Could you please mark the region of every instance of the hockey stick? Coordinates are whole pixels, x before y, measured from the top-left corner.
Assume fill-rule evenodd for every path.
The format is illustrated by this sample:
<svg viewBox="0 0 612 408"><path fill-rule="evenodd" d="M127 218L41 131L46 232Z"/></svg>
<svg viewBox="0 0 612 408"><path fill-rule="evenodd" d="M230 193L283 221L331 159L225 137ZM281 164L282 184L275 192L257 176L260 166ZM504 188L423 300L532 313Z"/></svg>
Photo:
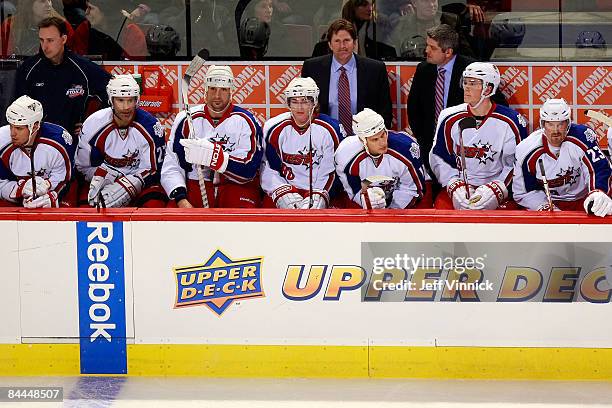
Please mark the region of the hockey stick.
<svg viewBox="0 0 612 408"><path fill-rule="evenodd" d="M460 130L459 137L460 150L461 166L462 179L465 184L466 192L466 197L469 201L470 195L467 173L465 157L465 149L463 141L463 131L472 128L477 129L477 124L476 120L473 116L469 116L460 120L458 124Z"/></svg>
<svg viewBox="0 0 612 408"><path fill-rule="evenodd" d="M585 115L590 118L594 119L608 126L608 127L612 127L612 118L607 116L601 112L592 110L585 110Z"/></svg>
<svg viewBox="0 0 612 408"><path fill-rule="evenodd" d="M546 194L549 206L549 211L554 211L554 207L546 175L542 159L540 158L538 161L542 177L545 193Z"/></svg>
<svg viewBox="0 0 612 408"><path fill-rule="evenodd" d="M373 175L367 177L361 181L361 193L367 210L372 210L371 201L367 192L368 188L373 187L380 187L387 183L391 183L395 180L391 177L379 175Z"/></svg>
<svg viewBox="0 0 612 408"><path fill-rule="evenodd" d="M37 198L36 189L36 177L34 163L34 156L35 144L33 144L31 149L30 152L30 165L32 181L32 196L31 200L33 201Z"/></svg>
<svg viewBox="0 0 612 408"><path fill-rule="evenodd" d="M193 121L188 100L188 91L190 82L193 77L200 69L204 64L210 53L205 49L201 49L190 63L185 72L181 86L181 90L184 108L186 115L189 139L195 138L193 131ZM204 176L203 169L201 165L194 164L198 179L202 201L203 208L209 208L209 203Z"/></svg>

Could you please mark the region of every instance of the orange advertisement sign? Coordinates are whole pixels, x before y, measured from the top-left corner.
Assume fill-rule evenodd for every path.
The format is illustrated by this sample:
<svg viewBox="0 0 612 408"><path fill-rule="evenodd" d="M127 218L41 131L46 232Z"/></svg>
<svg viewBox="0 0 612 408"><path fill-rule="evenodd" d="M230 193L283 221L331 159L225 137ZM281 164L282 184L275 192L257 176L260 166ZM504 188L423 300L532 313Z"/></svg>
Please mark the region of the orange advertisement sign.
<svg viewBox="0 0 612 408"><path fill-rule="evenodd" d="M577 92L578 104L585 105L612 105L612 67L600 66L579 66L577 69L577 81L576 88Z"/></svg>
<svg viewBox="0 0 612 408"><path fill-rule="evenodd" d="M270 100L270 104L285 104L283 93L290 81L296 77L299 77L301 73L301 65L281 65L277 66L269 66L270 86L269 85Z"/></svg>
<svg viewBox="0 0 612 408"><path fill-rule="evenodd" d="M266 119L267 114L266 112L266 108L262 107L247 107L246 109L250 112L252 113L259 123L263 131L263 126Z"/></svg>
<svg viewBox="0 0 612 408"><path fill-rule="evenodd" d="M246 104L266 104L266 92L267 88L265 70L265 66L259 65L233 65L234 79L235 89L233 98L234 102L239 105Z"/></svg>
<svg viewBox="0 0 612 408"><path fill-rule="evenodd" d="M585 125L589 127L594 130L598 138L599 143L601 147L607 148L607 131L608 127L601 122L586 116L586 110L580 109L577 113L577 122ZM594 109L599 111L612 119L612 109Z"/></svg>
<svg viewBox="0 0 612 408"><path fill-rule="evenodd" d="M400 79L399 74L399 67L392 65L386 65L387 72L387 76L389 83L390 90L392 103L394 105L399 103L397 99L397 85Z"/></svg>
<svg viewBox="0 0 612 408"><path fill-rule="evenodd" d="M416 66L398 66L399 74L400 98L400 102L403 106L407 103L409 91L412 84L413 77L416 70ZM393 89L392 92L393 95Z"/></svg>
<svg viewBox="0 0 612 408"><path fill-rule="evenodd" d="M132 74L136 72L135 70L135 66L133 65L105 65L103 66L104 70L113 75L119 75Z"/></svg>
<svg viewBox="0 0 612 408"><path fill-rule="evenodd" d="M509 66L507 67L499 67L501 78L500 89L508 101L510 105L529 105L529 72L527 66Z"/></svg>
<svg viewBox="0 0 612 408"><path fill-rule="evenodd" d="M573 104L573 80L572 67L568 66L535 66L532 68L533 76L532 84L533 98L533 105L539 105L552 98L564 98L568 103Z"/></svg>

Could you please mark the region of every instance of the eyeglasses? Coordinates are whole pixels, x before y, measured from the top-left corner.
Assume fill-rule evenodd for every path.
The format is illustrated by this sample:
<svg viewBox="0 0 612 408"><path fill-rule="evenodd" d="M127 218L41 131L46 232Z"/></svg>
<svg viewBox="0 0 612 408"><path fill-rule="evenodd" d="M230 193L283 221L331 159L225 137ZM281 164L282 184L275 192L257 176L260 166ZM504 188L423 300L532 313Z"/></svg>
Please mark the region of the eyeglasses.
<svg viewBox="0 0 612 408"><path fill-rule="evenodd" d="M462 82L463 87L482 87L482 81L478 79L463 79Z"/></svg>
<svg viewBox="0 0 612 408"><path fill-rule="evenodd" d="M306 98L291 98L289 101L289 106L292 107L307 106L311 106L313 103L310 99Z"/></svg>

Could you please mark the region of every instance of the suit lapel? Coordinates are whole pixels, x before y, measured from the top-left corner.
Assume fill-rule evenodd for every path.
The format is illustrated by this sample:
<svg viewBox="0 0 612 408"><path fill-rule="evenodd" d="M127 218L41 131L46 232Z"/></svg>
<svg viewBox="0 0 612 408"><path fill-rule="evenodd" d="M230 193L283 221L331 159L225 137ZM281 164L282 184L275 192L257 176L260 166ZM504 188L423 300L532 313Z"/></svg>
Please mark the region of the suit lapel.
<svg viewBox="0 0 612 408"><path fill-rule="evenodd" d="M332 56L331 54L324 59L324 63L322 66L321 89L320 90L319 100L323 111L329 111L329 95L331 72Z"/></svg>

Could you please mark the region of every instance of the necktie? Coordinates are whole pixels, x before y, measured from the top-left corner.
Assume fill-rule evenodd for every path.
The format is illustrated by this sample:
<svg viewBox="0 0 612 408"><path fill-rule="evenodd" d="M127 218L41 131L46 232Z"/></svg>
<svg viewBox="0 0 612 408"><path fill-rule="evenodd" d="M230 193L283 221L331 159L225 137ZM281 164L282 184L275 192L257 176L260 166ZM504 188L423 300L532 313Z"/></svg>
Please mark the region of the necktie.
<svg viewBox="0 0 612 408"><path fill-rule="evenodd" d="M445 72L446 70L442 67L438 67L438 72L435 89L435 118L437 122L439 115L441 111L444 107L444 92Z"/></svg>
<svg viewBox="0 0 612 408"><path fill-rule="evenodd" d="M350 88L347 74L345 67L340 67L341 73L338 82L338 109L339 121L343 126L348 135L353 135L352 126L352 114L351 109Z"/></svg>

